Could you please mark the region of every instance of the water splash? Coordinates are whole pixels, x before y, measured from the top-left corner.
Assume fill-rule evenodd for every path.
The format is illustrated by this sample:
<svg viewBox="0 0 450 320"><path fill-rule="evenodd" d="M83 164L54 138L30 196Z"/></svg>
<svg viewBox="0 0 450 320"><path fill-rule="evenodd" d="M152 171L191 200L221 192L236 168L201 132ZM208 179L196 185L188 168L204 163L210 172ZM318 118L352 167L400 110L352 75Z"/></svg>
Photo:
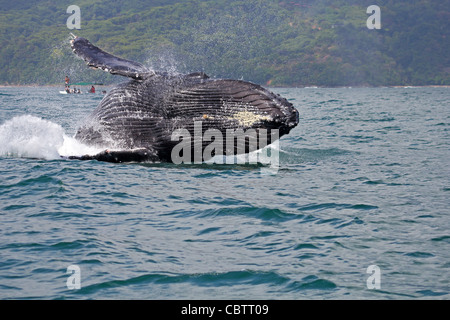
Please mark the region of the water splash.
<svg viewBox="0 0 450 320"><path fill-rule="evenodd" d="M161 46L156 48L149 48L145 50L144 65L150 68L148 69L162 72L166 72L171 75L178 75L186 69L186 67L183 63L182 59L178 56L174 48L167 46Z"/></svg>
<svg viewBox="0 0 450 320"><path fill-rule="evenodd" d="M0 157L8 157L31 158L50 160L59 159L63 157L88 154L92 155L102 151L97 148L90 147L82 144L73 138L66 135L63 128L59 124L30 115L23 115L11 119L3 123L0 127Z"/></svg>

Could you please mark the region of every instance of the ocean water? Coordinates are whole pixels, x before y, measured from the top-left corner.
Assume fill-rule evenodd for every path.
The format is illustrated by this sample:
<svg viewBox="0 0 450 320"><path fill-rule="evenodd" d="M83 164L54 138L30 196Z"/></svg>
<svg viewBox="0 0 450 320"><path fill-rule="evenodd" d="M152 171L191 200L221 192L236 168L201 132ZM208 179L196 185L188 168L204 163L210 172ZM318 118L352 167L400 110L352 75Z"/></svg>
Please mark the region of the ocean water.
<svg viewBox="0 0 450 320"><path fill-rule="evenodd" d="M279 168L274 174L261 174L267 164L193 165L156 164L118 164L63 159L59 156L78 155L96 151L73 140L76 129L101 100L102 95L59 95L59 88L47 87L0 88L0 299L450 299L450 88L282 88L273 90L291 101L300 112L300 123L289 135L282 137L279 146ZM78 290L68 286L76 275L80 281ZM77 266L80 273L72 275L69 266Z"/></svg>

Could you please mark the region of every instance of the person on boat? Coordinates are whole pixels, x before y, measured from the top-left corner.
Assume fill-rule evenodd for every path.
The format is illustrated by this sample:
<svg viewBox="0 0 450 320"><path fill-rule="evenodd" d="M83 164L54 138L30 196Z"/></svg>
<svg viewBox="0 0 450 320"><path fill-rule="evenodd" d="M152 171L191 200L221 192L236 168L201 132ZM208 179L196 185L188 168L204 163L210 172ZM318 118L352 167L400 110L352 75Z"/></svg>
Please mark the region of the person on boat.
<svg viewBox="0 0 450 320"><path fill-rule="evenodd" d="M91 88L89 92L91 93L95 93L95 87L93 86L91 86Z"/></svg>
<svg viewBox="0 0 450 320"><path fill-rule="evenodd" d="M68 76L66 74L65 79L65 89L66 93L69 93L67 94L71 93L70 86L70 80Z"/></svg>

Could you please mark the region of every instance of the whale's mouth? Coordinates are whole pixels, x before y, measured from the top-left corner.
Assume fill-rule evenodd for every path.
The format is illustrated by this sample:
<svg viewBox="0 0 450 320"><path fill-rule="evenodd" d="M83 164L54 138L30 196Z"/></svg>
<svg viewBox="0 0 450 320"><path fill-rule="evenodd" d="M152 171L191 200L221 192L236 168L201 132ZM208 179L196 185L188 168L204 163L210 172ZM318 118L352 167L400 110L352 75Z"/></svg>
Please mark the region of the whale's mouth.
<svg viewBox="0 0 450 320"><path fill-rule="evenodd" d="M69 156L68 159L85 160L95 160L107 162L118 163L141 162L160 162L158 155L152 150L145 148L135 148L137 149L121 150L113 150L107 149L95 154L88 154L80 156Z"/></svg>
<svg viewBox="0 0 450 320"><path fill-rule="evenodd" d="M290 132L290 130L294 128L298 125L299 121L299 113L292 105L288 108L287 115L284 122L286 124L283 127L285 131L283 134L286 134Z"/></svg>
<svg viewBox="0 0 450 320"><path fill-rule="evenodd" d="M281 97L270 92L267 92L268 97L271 101L267 104L270 105L271 121L267 124L268 128L274 129L278 129L280 132L280 136L287 134L294 128L298 125L299 121L299 113L292 103Z"/></svg>
<svg viewBox="0 0 450 320"><path fill-rule="evenodd" d="M299 122L299 113L295 108L291 114L291 116L288 121L288 127L292 129L293 128L297 126Z"/></svg>

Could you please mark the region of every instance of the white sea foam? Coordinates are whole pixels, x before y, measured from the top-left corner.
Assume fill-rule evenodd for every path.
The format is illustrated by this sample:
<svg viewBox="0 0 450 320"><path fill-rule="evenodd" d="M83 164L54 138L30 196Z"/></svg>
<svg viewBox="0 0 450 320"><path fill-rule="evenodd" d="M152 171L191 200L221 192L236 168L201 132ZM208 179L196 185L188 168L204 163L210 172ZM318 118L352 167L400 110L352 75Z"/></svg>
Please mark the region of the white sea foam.
<svg viewBox="0 0 450 320"><path fill-rule="evenodd" d="M63 157L89 154L95 154L102 150L84 145L73 138L66 135L63 128L59 125L50 121L30 115L23 115L11 119L0 125L0 156L5 157L13 157L34 158L50 160L59 159L62 155Z"/></svg>

